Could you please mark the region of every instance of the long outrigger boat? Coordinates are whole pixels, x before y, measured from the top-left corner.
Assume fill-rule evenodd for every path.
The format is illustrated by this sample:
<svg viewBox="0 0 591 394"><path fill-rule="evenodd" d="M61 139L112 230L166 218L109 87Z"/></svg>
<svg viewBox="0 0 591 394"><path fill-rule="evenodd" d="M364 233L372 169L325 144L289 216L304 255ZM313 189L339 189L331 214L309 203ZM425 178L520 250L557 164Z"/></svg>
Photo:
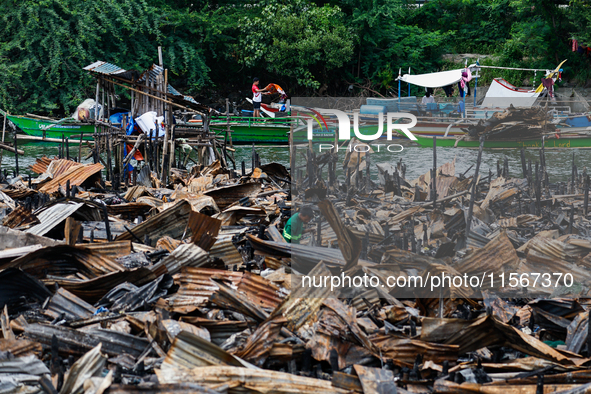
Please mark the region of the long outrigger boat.
<svg viewBox="0 0 591 394"><path fill-rule="evenodd" d="M485 140L484 144L484 148L495 149L525 148L563 149L572 148L591 148L591 136L575 134L568 134L564 133L558 138L554 135L547 136L543 139L538 137L530 139L508 140ZM437 147L451 147L474 148L479 148L480 142L474 139L468 140L461 137L444 137L436 138L435 142ZM416 136L418 144L424 147L433 147L433 137Z"/></svg>
<svg viewBox="0 0 591 394"><path fill-rule="evenodd" d="M92 139L95 130L94 125L87 123L81 123L72 118L67 118L60 120L43 119L16 115L11 115L7 114L6 117L27 135L38 137L53 138L62 138L63 135L67 138L83 134L83 139Z"/></svg>

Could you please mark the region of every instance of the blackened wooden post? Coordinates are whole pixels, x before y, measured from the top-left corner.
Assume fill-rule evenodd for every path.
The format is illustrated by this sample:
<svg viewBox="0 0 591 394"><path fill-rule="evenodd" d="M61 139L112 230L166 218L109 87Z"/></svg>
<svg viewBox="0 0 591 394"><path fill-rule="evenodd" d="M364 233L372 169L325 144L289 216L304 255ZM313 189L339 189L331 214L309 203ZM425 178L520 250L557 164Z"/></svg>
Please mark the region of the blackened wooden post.
<svg viewBox="0 0 591 394"><path fill-rule="evenodd" d="M322 237L321 233L322 229L321 225L321 221L319 220L317 224L317 232L316 236L317 236L316 244L317 246L321 246L322 242Z"/></svg>
<svg viewBox="0 0 591 394"><path fill-rule="evenodd" d="M575 154L573 151L572 158L572 163L571 180L571 184L570 193L573 194L574 194L575 176Z"/></svg>
<svg viewBox="0 0 591 394"><path fill-rule="evenodd" d="M17 139L17 134L15 129L14 134L14 143L15 161L15 166L16 176L18 176L19 172L18 152Z"/></svg>
<svg viewBox="0 0 591 394"><path fill-rule="evenodd" d="M523 178L527 178L527 168L525 156L525 150L526 149L522 148L520 153L521 155L521 161L523 176Z"/></svg>
<svg viewBox="0 0 591 394"><path fill-rule="evenodd" d="M535 165L536 176L534 190L535 188L536 206L536 214L539 215L541 214L541 169L539 168L539 164L537 161Z"/></svg>
<svg viewBox="0 0 591 394"><path fill-rule="evenodd" d="M111 141L112 141L110 133L107 133L106 137L107 157L107 165L108 169L107 169L110 181L113 182L113 171L111 158L112 152Z"/></svg>
<svg viewBox="0 0 591 394"><path fill-rule="evenodd" d="M571 205L569 222L568 233L571 234L573 233L574 215L574 211L575 211L574 205Z"/></svg>
<svg viewBox="0 0 591 394"><path fill-rule="evenodd" d="M82 157L82 148L83 134L81 131L80 136L79 144L78 157L78 162L81 163Z"/></svg>
<svg viewBox="0 0 591 394"><path fill-rule="evenodd" d="M103 211L104 218L106 233L108 242L112 242L112 238L108 216L107 207L105 206L102 207Z"/></svg>
<svg viewBox="0 0 591 394"><path fill-rule="evenodd" d="M66 155L66 159L69 160L70 160L69 149L69 138L65 138L65 143Z"/></svg>
<svg viewBox="0 0 591 394"><path fill-rule="evenodd" d="M370 157L369 152L366 156L366 192L368 195L371 191L371 180L370 175L371 177L370 168Z"/></svg>
<svg viewBox="0 0 591 394"><path fill-rule="evenodd" d="M433 138L433 162L432 183L432 191L433 205L433 209L436 209L437 191L436 185L437 177L437 156L436 149L437 147L436 142L437 138L435 135Z"/></svg>
<svg viewBox="0 0 591 394"><path fill-rule="evenodd" d="M244 159L241 163L241 176L245 176L246 175L246 171L245 162ZM293 169L292 172L293 175L293 171L296 169Z"/></svg>
<svg viewBox="0 0 591 394"><path fill-rule="evenodd" d="M588 211L589 191L589 176L587 175L585 175L584 186L584 215L586 218Z"/></svg>
<svg viewBox="0 0 591 394"><path fill-rule="evenodd" d="M70 198L71 196L70 189L71 191L70 186L70 180L67 180L66 183L66 198Z"/></svg>
<svg viewBox="0 0 591 394"><path fill-rule="evenodd" d="M482 153L484 144L484 137L480 137L480 143L476 166L475 173L473 181L470 201L465 234L466 240L468 239L470 232L472 218L473 212L473 208L475 199L475 195L476 185L478 181L478 175L482 157Z"/></svg>
<svg viewBox="0 0 591 394"><path fill-rule="evenodd" d="M137 166L135 166L133 170L133 176L132 180L133 186L137 185Z"/></svg>

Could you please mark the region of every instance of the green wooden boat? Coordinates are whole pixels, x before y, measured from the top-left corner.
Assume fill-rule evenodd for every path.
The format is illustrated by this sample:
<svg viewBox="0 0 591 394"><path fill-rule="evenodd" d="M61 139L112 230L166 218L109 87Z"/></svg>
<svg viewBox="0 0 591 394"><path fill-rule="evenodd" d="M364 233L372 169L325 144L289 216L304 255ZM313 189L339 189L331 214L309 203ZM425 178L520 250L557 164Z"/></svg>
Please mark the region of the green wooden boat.
<svg viewBox="0 0 591 394"><path fill-rule="evenodd" d="M232 139L232 143L236 145L264 144L269 145L285 145L289 144L289 138L291 118L260 118L256 119L251 117L231 117L229 123ZM329 124L329 127L313 128L313 139L314 143L334 143L335 139L335 135L336 125ZM210 129L221 136L226 136L227 132L228 122L226 118L213 118L210 123ZM293 139L295 144L308 144L307 129L305 126L301 125L294 130ZM377 123L370 125L361 125L359 128L360 133L364 135L375 135L378 129ZM381 139L387 138L384 133Z"/></svg>
<svg viewBox="0 0 591 394"><path fill-rule="evenodd" d="M562 134L559 139L552 135L548 136L544 141L540 138L517 140L485 140L484 145L485 148L494 149L526 148L533 148L538 149L543 147L547 149L589 148L591 148L591 136L575 134ZM478 140L465 140L460 137L444 137L435 139L437 147L450 147L479 148L480 144ZM433 137L426 137L415 135L418 144L424 147L433 147Z"/></svg>
<svg viewBox="0 0 591 394"><path fill-rule="evenodd" d="M86 123L81 123L72 118L67 118L60 120L39 119L30 117L15 115L7 115L7 118L26 134L30 136L52 138L62 138L62 134L67 138L77 135L83 134L85 139L92 139L95 130L94 125Z"/></svg>

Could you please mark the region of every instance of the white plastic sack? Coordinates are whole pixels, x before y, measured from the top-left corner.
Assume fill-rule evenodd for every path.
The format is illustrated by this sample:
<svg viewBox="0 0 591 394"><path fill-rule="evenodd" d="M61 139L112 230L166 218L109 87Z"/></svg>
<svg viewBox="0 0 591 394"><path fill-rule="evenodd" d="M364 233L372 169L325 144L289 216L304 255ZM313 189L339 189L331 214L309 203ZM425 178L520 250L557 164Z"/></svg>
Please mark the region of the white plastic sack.
<svg viewBox="0 0 591 394"><path fill-rule="evenodd" d="M154 131L158 129L158 136L161 137L165 135L165 131L163 122L165 117L156 115L158 114L154 111L150 111L145 113L139 117L134 120L138 124L142 131L148 135L150 134L150 131L152 131L154 136Z"/></svg>

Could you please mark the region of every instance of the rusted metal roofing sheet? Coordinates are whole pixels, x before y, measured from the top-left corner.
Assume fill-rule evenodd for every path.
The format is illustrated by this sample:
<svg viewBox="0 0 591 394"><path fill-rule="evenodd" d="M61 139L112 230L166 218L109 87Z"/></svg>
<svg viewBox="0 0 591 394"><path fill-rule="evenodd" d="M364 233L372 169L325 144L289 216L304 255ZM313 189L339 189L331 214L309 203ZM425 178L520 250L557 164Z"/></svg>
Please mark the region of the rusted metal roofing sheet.
<svg viewBox="0 0 591 394"><path fill-rule="evenodd" d="M190 243L191 244L183 244L178 247L169 255L160 261L153 269L154 272L158 272L162 266L166 267L167 271L171 275L180 271L182 267L198 267L205 264L209 259L208 253L206 252L198 246Z"/></svg>
<svg viewBox="0 0 591 394"><path fill-rule="evenodd" d="M183 200L177 203L172 207L150 218L144 222L134 227L132 231L138 237L143 240L145 235L149 237L151 246L155 246L159 238L167 235L173 238L181 238L185 231L187 237L191 233L187 226L189 215L192 210L191 204ZM126 232L118 236L115 240L133 240L134 238L130 233Z"/></svg>
<svg viewBox="0 0 591 394"><path fill-rule="evenodd" d="M57 245L39 249L3 265L0 269L12 267L19 268L28 273L40 279L43 279L49 276L54 277L66 277L72 275L77 275L80 279L89 278L93 278L113 272L124 271L124 267L106 256L92 250L66 245Z"/></svg>
<svg viewBox="0 0 591 394"><path fill-rule="evenodd" d="M227 321L209 320L192 316L183 316L180 321L186 321L196 326L206 328L210 334L211 342L212 342L219 346L220 345L233 335L243 331L248 328L248 323L244 321Z"/></svg>
<svg viewBox="0 0 591 394"><path fill-rule="evenodd" d="M222 385L237 382L244 390L252 391L248 388L255 388L259 391L264 392L298 393L305 394L346 394L350 392L333 386L330 381L294 375L289 373L270 370L254 369L248 369L230 366L216 365L214 366L201 366L190 370L176 369L160 369L155 371L160 383L166 383L192 382L211 387L218 387ZM233 392L238 392L235 388Z"/></svg>
<svg viewBox="0 0 591 394"><path fill-rule="evenodd" d="M194 310L199 306L206 303L214 292L218 290L217 284L209 279L213 276L220 277L231 282L235 287L239 284L243 276L243 272L237 272L222 270L205 268L183 267L177 281L180 283L180 287L176 295L168 300L171 307L176 310Z"/></svg>
<svg viewBox="0 0 591 394"><path fill-rule="evenodd" d="M107 243L92 243L76 244L77 247L83 248L97 252L104 256L109 258L113 260L119 257L130 255L132 251L131 241L114 241Z"/></svg>
<svg viewBox="0 0 591 394"><path fill-rule="evenodd" d="M0 352L9 352L15 357L20 357L33 354L39 354L42 352L42 348L41 344L31 341L24 339L16 339L12 340L0 338Z"/></svg>
<svg viewBox="0 0 591 394"><path fill-rule="evenodd" d="M80 166L73 166L60 175L49 181L38 190L43 193L53 193L59 190L60 185L65 188L67 181L70 181L70 186L77 186L81 185L92 176L96 174L100 174L100 172L104 167L101 163L92 164Z"/></svg>
<svg viewBox="0 0 591 394"><path fill-rule="evenodd" d="M36 158L36 162L28 167L32 170L30 171L32 171L38 174L41 174L45 172L50 163L53 160L45 156L44 156L40 158Z"/></svg>
<svg viewBox="0 0 591 394"><path fill-rule="evenodd" d="M215 258L219 258L223 261L226 266L234 265L238 265L244 262L241 254L236 248L232 241L233 234L224 234L222 235L218 235L217 240L210 250L210 256Z"/></svg>
<svg viewBox="0 0 591 394"><path fill-rule="evenodd" d="M258 275L255 275L249 272L245 272L241 280L238 285L238 291L244 293L250 301L258 305L263 308L274 310L283 300L288 295L280 291L280 290L276 285Z"/></svg>
<svg viewBox="0 0 591 394"><path fill-rule="evenodd" d="M2 224L7 227L14 229L14 228L24 226L38 224L40 223L39 219L29 210L23 206L18 206L8 215L4 218Z"/></svg>
<svg viewBox="0 0 591 394"><path fill-rule="evenodd" d="M519 264L519 259L513 246L507 235L503 232L498 236L483 247L477 250L458 262L453 267L459 272L466 273L469 275L479 275L485 273L498 272L502 266L511 267L515 267Z"/></svg>
<svg viewBox="0 0 591 394"><path fill-rule="evenodd" d="M62 159L56 159L51 161L47 168L45 172L49 174L54 178L55 178L63 174L72 168L84 166L83 165L72 160Z"/></svg>
<svg viewBox="0 0 591 394"><path fill-rule="evenodd" d="M181 331L176 337L165 359L162 364L162 369L175 371L179 368L185 368L190 369L201 366L216 365L229 365L237 367L257 368L235 356L228 353L212 343L192 333L185 331Z"/></svg>

